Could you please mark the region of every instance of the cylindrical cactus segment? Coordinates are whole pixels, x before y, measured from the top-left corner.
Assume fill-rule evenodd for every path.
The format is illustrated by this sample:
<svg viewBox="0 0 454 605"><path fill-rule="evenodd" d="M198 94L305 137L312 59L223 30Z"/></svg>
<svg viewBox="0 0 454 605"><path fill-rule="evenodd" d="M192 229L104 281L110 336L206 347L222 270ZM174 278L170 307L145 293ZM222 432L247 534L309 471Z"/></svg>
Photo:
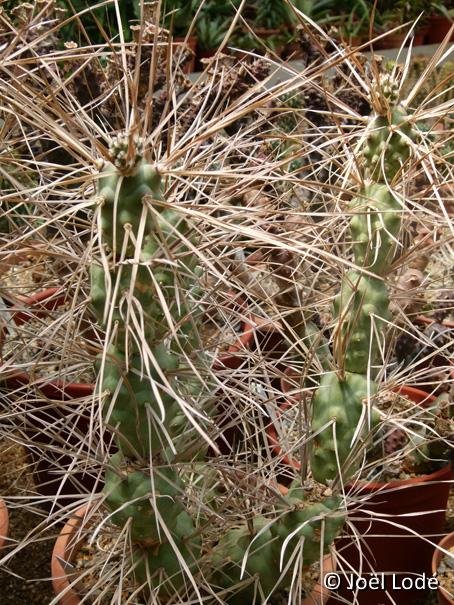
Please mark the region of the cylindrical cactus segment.
<svg viewBox="0 0 454 605"><path fill-rule="evenodd" d="M366 141L366 145L362 153L366 173L373 181L390 183L399 172L408 160L411 154L411 146L416 132L411 123L408 114L401 105L397 105L382 115L377 115L372 118L370 125L370 132Z"/></svg>
<svg viewBox="0 0 454 605"><path fill-rule="evenodd" d="M163 429L168 432L173 419L180 409L179 405L171 395L156 368L150 367L150 375L144 375L141 359L137 354L130 359L127 372L124 354L113 347L111 347L104 363L101 386L102 392L110 393L103 410L104 419L116 432L116 441L124 454L133 457L145 457L160 452L169 445L164 436ZM172 373L178 368L178 359L162 346L157 346L153 351L154 357L162 373L171 385L174 380ZM150 384L150 377L154 383L154 390Z"/></svg>
<svg viewBox="0 0 454 605"><path fill-rule="evenodd" d="M253 521L253 534L246 526L229 530L214 547L211 559L212 567L217 570L213 575L213 584L227 590L245 581L246 586L224 599L230 605L239 605L243 603L258 604L264 602L272 594L290 585L295 563L295 557L302 557L298 564L306 567L319 560L321 555L325 553L345 522L344 516L338 512L340 504L339 499L327 498L321 502L310 504L290 492L283 498L286 502L285 510L272 525L265 517L256 517Z"/></svg>
<svg viewBox="0 0 454 605"><path fill-rule="evenodd" d="M341 291L334 301L334 311L340 322L340 330L336 338L335 355L338 359L342 359L345 371L366 374L371 365L376 361L379 355L379 338L384 321L389 318L389 298L386 286L381 279L362 274L352 270L346 273L342 282Z"/></svg>
<svg viewBox="0 0 454 605"><path fill-rule="evenodd" d="M365 185L360 194L351 201L349 205L353 215L350 222L350 229L352 237L355 262L358 266L378 275L383 275L388 269L393 259L398 234L400 229L402 203L396 195L392 193L387 185L373 182Z"/></svg>
<svg viewBox="0 0 454 605"><path fill-rule="evenodd" d="M368 406L371 398L377 391L377 384L360 374L347 372L343 378L334 373L323 375L319 389L313 398L313 405L314 413L312 423L312 429L314 434L311 458L311 467L313 476L318 482L326 484L342 474L344 482L357 470L361 462L361 458L349 457L355 445L354 440L363 442L369 432L368 419L374 420L374 416L369 414ZM347 468L343 467L347 461Z"/></svg>
<svg viewBox="0 0 454 605"><path fill-rule="evenodd" d="M159 175L155 169L140 161L134 174L124 177L111 163L104 166L98 185L98 196L103 200L100 209L102 239L113 253L108 276L100 265L93 264L91 270L91 297L94 310L101 325L110 317L111 324L117 321L117 347L125 347L125 326L127 315L135 310L141 321L143 317L142 332L147 341L162 341L172 333L174 344L169 348L186 349L191 328L184 319L188 313L187 307L179 292L191 290L197 258L186 243L191 239L186 222L180 213L162 204L162 194ZM123 242L126 232L132 235L124 252ZM151 208L143 209L148 202ZM141 247L136 251L137 243Z"/></svg>
<svg viewBox="0 0 454 605"><path fill-rule="evenodd" d="M110 293L108 293L105 273L102 266L93 264L90 271L91 283L91 303L100 325L105 326L110 320L112 325L117 324L117 346L124 346L125 338L125 329L124 325L129 298L133 269L133 264L116 265L116 268L110 270ZM138 265L133 287L133 296L138 301L143 312L145 321L143 325L144 335L148 341L152 342L159 338L159 335L166 331L167 326L162 324L162 310L157 298L155 289L150 282L150 267L143 265ZM104 322L104 317L106 310L109 314Z"/></svg>
<svg viewBox="0 0 454 605"><path fill-rule="evenodd" d="M130 532L132 540L145 544L159 541L164 534L160 523L173 527L175 520L184 510L181 498L184 486L175 469L169 468L161 468L153 473L136 470L131 462L128 467L128 461L120 451L111 458L110 463L112 467L107 470L105 477L105 486L104 491L106 502L112 512L112 521L119 526L124 526L128 521L131 525ZM158 514L161 518L161 523L158 518Z"/></svg>
<svg viewBox="0 0 454 605"><path fill-rule="evenodd" d="M163 461L171 458L171 442L188 428L178 398L191 397L200 384L193 372L181 371L180 354L192 342L195 318L188 311L187 293L194 290L194 275L197 257L191 246L191 235L182 214L164 203L159 172L138 156L129 159L129 139L120 137L112 146L113 162L105 165L99 177L96 200L99 206L102 244L106 245L107 273L100 263L91 266L91 301L98 321L116 334L112 344L99 359L100 391L105 394L103 417L113 432L120 451L112 457L105 478L104 496L114 523L120 526L129 525L131 538L137 545L135 559L137 580L144 582L151 577L161 596L170 597L187 581L181 565L182 558L189 567L200 559L200 542L184 503L184 484L175 468L162 466ZM156 461L157 466L150 467L149 460Z"/></svg>
<svg viewBox="0 0 454 605"><path fill-rule="evenodd" d="M134 551L135 577L139 583L148 585L149 591L153 594L153 598L168 599L175 596L186 585L191 585L187 573L194 574L198 571L202 548L200 535L196 532L192 518L187 512L183 511L175 517L169 527L170 537L162 531L160 540L146 548L138 548ZM182 564L183 559L187 570L187 572Z"/></svg>
<svg viewBox="0 0 454 605"><path fill-rule="evenodd" d="M161 182L161 177L154 167L142 161L137 166L134 173L128 176L123 175L112 163L106 163L102 170L97 186L98 195L103 198L103 204L101 210L101 227L103 239L116 256L120 255L125 234L125 226L129 223L133 235L137 236L142 218L144 196L148 196L152 199L158 200L162 199ZM146 224L144 232L148 233L152 230L150 217L145 215ZM134 247L132 240L128 246L128 250L132 251Z"/></svg>

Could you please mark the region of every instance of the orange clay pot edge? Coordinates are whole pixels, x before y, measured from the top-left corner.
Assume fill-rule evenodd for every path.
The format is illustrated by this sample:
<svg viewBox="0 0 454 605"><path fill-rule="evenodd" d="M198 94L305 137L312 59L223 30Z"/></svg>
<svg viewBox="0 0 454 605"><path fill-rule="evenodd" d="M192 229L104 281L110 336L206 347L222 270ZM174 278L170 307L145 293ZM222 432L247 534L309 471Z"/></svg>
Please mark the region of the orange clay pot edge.
<svg viewBox="0 0 454 605"><path fill-rule="evenodd" d="M0 498L0 550L2 549L5 543L8 534L9 524L9 517L7 508L3 500Z"/></svg>
<svg viewBox="0 0 454 605"><path fill-rule="evenodd" d="M447 593L445 589L439 586L438 589L438 599L439 605L454 605L454 599ZM444 553L437 547L434 551L432 559L432 574L436 577L439 565L443 557ZM438 546L447 550L453 546L454 546L454 532L451 532L444 537L439 543Z"/></svg>
<svg viewBox="0 0 454 605"><path fill-rule="evenodd" d="M56 540L52 554L51 565L52 584L55 595L61 595L59 601L59 605L80 605L80 599L76 591L71 585L71 581L67 574L62 562L67 561L71 562L77 552L78 544L74 542L74 537L88 511L88 504L75 511L77 512L68 520Z"/></svg>

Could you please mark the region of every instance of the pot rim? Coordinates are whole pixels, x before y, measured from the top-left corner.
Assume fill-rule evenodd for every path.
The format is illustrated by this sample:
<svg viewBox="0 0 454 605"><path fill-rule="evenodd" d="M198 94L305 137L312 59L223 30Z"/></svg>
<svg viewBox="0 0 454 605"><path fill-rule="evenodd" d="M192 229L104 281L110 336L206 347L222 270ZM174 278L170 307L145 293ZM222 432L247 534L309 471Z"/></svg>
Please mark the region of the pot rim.
<svg viewBox="0 0 454 605"><path fill-rule="evenodd" d="M14 388L18 385L25 385L30 384L35 386L47 396L51 398L66 398L85 397L93 394L95 385L91 383L68 382L63 380L46 380L45 378L37 380L32 380L31 376L26 372L15 372L11 376L4 377L4 382ZM12 313L11 318L18 326L30 320L34 316L40 316L46 310L54 310L63 304L66 298L64 289L61 285L55 287L47 288L21 300L22 304L28 307L44 303L42 311L38 310L34 315L22 309L11 309ZM3 339L0 333L0 361L2 360L1 351L3 347Z"/></svg>
<svg viewBox="0 0 454 605"><path fill-rule="evenodd" d="M51 558L51 573L53 590L56 596L61 595L59 601L59 605L79 605L81 601L79 596L76 591L63 565L64 561L71 563L73 561L82 540L75 543L73 541L75 534L82 525L90 508L90 504L85 504L78 509L67 521L61 531L54 545Z"/></svg>
<svg viewBox="0 0 454 605"><path fill-rule="evenodd" d="M7 507L3 499L0 497L0 551L4 546L8 535L9 525L9 516Z"/></svg>
<svg viewBox="0 0 454 605"><path fill-rule="evenodd" d="M437 577L438 568L442 559L444 554L440 548L442 548L446 550L454 545L454 532L450 532L443 537L440 541L435 549L432 557L431 570L434 577ZM450 604L448 605L454 604L454 598L442 587L438 585L438 591L440 596L444 599L443 603Z"/></svg>
<svg viewBox="0 0 454 605"><path fill-rule="evenodd" d="M446 319L440 322L438 322L434 319L426 315L418 315L414 320L416 324L421 324L425 325L438 324L445 327L450 328L454 328L454 321L446 320Z"/></svg>

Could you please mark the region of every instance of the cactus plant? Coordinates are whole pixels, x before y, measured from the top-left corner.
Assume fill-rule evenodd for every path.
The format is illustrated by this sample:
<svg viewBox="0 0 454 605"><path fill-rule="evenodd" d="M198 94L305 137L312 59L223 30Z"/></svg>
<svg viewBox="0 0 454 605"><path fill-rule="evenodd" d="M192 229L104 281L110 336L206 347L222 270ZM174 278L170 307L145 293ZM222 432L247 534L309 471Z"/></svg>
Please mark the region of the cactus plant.
<svg viewBox="0 0 454 605"><path fill-rule="evenodd" d="M319 559L343 526L342 499L334 489L337 477L351 478L357 466L357 445L362 445L375 418L366 411L375 392L374 367L381 357L378 335L388 316L389 298L384 280L393 260L404 201L393 189L411 153L414 131L405 109L399 104L393 82L382 82L372 100L375 109L358 159L360 177L350 205L352 245L355 267L345 273L334 307L338 323L333 362L313 323L305 323L306 339L322 345L324 376L313 400L313 444L312 463L314 478L329 487L315 503L297 481L284 497L275 491L256 515L242 515L230 509L225 519L212 502L213 486L201 492L205 497L194 507L184 465L193 463L194 454L181 447L193 421L188 399L206 387L191 367L198 309L193 301L195 289L196 251L183 211L169 203L163 185L164 169L150 163L146 150L153 145L152 155L165 163L166 176L173 162L177 168L175 181L184 180L188 174L197 175L196 192L202 191L203 166L213 161L208 144L216 129L233 122L232 113L215 112L215 100L226 96L210 85L213 103L200 102L202 93L192 97L196 128L176 144L179 97L172 85L166 86L173 116L161 120L169 126L150 130L149 96L144 118L129 88L132 73L129 50L122 44L122 60L115 62L122 73L118 96L124 103L126 121L147 137L147 146L132 134L118 136L111 145L109 161L103 164L98 175L94 205L97 218L100 259L91 266L91 304L98 322L106 331L105 349L98 360L98 393L103 402L103 417L114 435L118 452L109 458L105 475L104 501L111 513L107 517L120 527L132 546L132 560L137 583L154 594L147 601L177 601L189 585L203 587L206 601L219 592L227 603L264 603L281 590L289 590L300 567ZM39 117L38 129L42 130L46 99L52 99L52 112L57 111L60 97L65 99L57 125L54 118L45 121L46 137L56 136L69 145L78 134L80 140L72 144L78 158L91 158L92 149L103 150L104 126L91 131L88 109L81 114L74 130L66 113L73 106L71 96L63 94L58 61L47 63L46 76L39 77L41 87L49 84L50 95L19 95L7 105L24 112L30 122ZM266 105L265 96L236 104L237 121L254 105ZM48 172L43 168L42 189L51 181L65 181L53 165ZM251 138L239 160L252 158L258 146ZM242 164L225 170L231 180L244 172ZM221 165L209 171L221 189ZM200 436L196 454L203 457L207 446ZM251 182L264 175L257 160ZM200 417L209 419L209 405L196 410ZM211 116L206 124L201 118L208 105ZM6 52L3 70L14 65ZM158 135L168 133L163 147ZM223 140L222 154L231 153ZM205 477L203 468L190 472ZM71 179L80 172L71 167ZM49 133L50 123L59 126ZM218 128L214 118L222 115ZM275 182L284 180L279 172Z"/></svg>
<svg viewBox="0 0 454 605"><path fill-rule="evenodd" d="M334 346L334 354L338 371L324 376L313 400L313 426L315 433L311 462L313 475L317 481L329 484L342 474L343 482L352 477L361 463L362 455L353 456L355 442L363 450L364 441L377 419L371 408L371 398L377 391L377 385L373 380L375 373L374 365L380 360L380 335L385 322L389 319L389 297L383 277L387 274L393 261L400 228L403 200L393 191L393 183L411 157L412 148L417 132L398 97L397 85L387 73L377 79L371 95L374 112L369 121L369 130L364 140L360 154L360 189L349 205L352 214L350 222L354 261L358 269L347 271L343 277L340 291L334 302L334 313L337 323Z"/></svg>
<svg viewBox="0 0 454 605"><path fill-rule="evenodd" d="M107 264L92 263L91 272L91 300L98 322L106 328L108 345L98 362L100 391L106 395L103 405L104 419L114 432L119 451L111 457L105 476L104 498L113 522L121 527L129 523L129 534L134 545L135 578L165 599L185 588L188 574L197 573L203 561L203 523L196 524L185 502L185 480L173 462L172 443L184 439L187 428L177 393L185 387L190 391L194 378L190 372L182 373L181 352L191 348L191 321L196 321L181 293L194 289L195 256L188 245L190 238L188 227L180 212L164 203L160 172L142 158L141 141L121 134L110 147L111 160L101 168L95 200L99 214L100 238ZM302 542L304 566L313 563L329 545L343 522L336 499L314 504L306 501L303 492L296 487L283 497L272 522L266 515L257 515L252 524L241 520L218 536L211 548L211 555L201 570L213 588L227 592L226 603L253 602L290 585L292 576L287 563L298 544ZM132 300L140 310L141 325L134 325L128 317Z"/></svg>
<svg viewBox="0 0 454 605"><path fill-rule="evenodd" d="M108 271L95 262L91 268L91 293L92 305L99 323L106 326L113 341L99 361L100 390L108 395L104 403L104 419L116 432L116 441L120 451L112 457L105 478L105 496L107 505L113 512L113 522L122 525L130 520L131 539L139 544L151 544L159 541L161 521L172 524L178 549L189 556L193 549L184 544L186 536L194 529L177 497L182 489L178 475L173 468L144 472L144 461L167 455L182 415L181 408L171 390L175 385L175 374L180 365L178 353L187 346L186 303L177 304L176 290L188 278L194 260L179 235L188 230L179 213L162 205L161 178L157 170L143 160L140 140L121 135L112 142L110 152L112 161L103 166L98 183L99 220L102 244L108 255ZM160 566L165 568L169 576L174 576L177 560L167 544L158 549ZM130 304L136 308L138 323L135 330L128 325L132 322ZM149 556L150 568L156 567L155 557ZM152 204L154 212L147 212L147 204ZM136 334L140 334L146 341L140 343ZM149 501L152 493L155 499L154 505ZM180 265L177 275L174 265ZM156 552L156 547L150 548L149 552ZM131 144L132 158L128 155Z"/></svg>

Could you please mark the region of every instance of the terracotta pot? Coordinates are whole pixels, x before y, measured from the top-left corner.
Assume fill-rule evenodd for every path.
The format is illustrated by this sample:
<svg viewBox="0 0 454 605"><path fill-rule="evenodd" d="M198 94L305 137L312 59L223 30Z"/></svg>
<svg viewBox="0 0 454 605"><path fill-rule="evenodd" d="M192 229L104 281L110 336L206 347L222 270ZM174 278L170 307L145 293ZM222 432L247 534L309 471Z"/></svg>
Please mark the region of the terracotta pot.
<svg viewBox="0 0 454 605"><path fill-rule="evenodd" d="M196 60L197 40L197 36L189 36L188 38L184 37L174 37L174 46L178 48L180 46L185 46L190 52L190 57L184 64L182 68L183 73L187 74L194 72Z"/></svg>
<svg viewBox="0 0 454 605"><path fill-rule="evenodd" d="M2 499L0 499L0 551L4 547L6 539L8 535L9 523L9 519L7 507Z"/></svg>
<svg viewBox="0 0 454 605"><path fill-rule="evenodd" d="M92 394L94 389L94 384L74 383L61 380L32 380L29 374L25 372L15 372L11 375L6 375L3 381L9 388L16 388L33 383L33 386L37 388L47 397L51 399L64 400L87 396ZM16 325L20 326L36 317L44 317L48 311L52 311L63 305L66 299L66 295L63 289L58 287L53 287L45 290L23 300L22 306L30 307L30 311L18 310L11 309L12 315L12 319ZM3 346L4 334L4 330L0 334L0 357Z"/></svg>
<svg viewBox="0 0 454 605"><path fill-rule="evenodd" d="M209 60L213 58L217 54L217 49L204 49L198 48L196 58L195 64L195 68L197 72L203 72L205 69Z"/></svg>
<svg viewBox="0 0 454 605"><path fill-rule="evenodd" d="M28 396L24 430L29 442L25 444L28 457L35 476L36 488L41 495L52 498L57 495L65 497L64 504L68 504L71 495L92 490L95 485L102 485L88 472L71 472L71 477L62 484L62 469L69 469L74 460L74 453L80 451L80 438L76 435L87 435L90 425L90 414L76 413L71 423L66 420L74 399L91 395L94 389L94 384L74 383L58 380L33 380L27 372L16 372L3 380L10 389L15 389L28 386L38 390L38 396ZM43 317L50 311L55 310L65 302L67 294L60 288L50 288L24 300L24 306L30 307L30 311L12 309L12 318L16 325L20 326L35 317ZM4 334L0 334L0 352L2 345ZM110 436L105 434L106 444L110 440ZM46 507L51 506L50 498ZM78 411L76 402L74 412ZM88 456L89 452L81 453Z"/></svg>
<svg viewBox="0 0 454 605"><path fill-rule="evenodd" d="M444 16L440 15L431 15L429 18L428 29L426 37L426 42L429 44L434 44L442 42L449 32L453 24L453 21ZM454 38L454 29L449 39L451 42Z"/></svg>
<svg viewBox="0 0 454 605"><path fill-rule="evenodd" d="M288 344L283 333L283 328L280 323L268 318L264 318L255 314L251 314L250 319L254 328L254 332L251 346L252 350L256 350L269 356L280 357L288 350Z"/></svg>
<svg viewBox="0 0 454 605"><path fill-rule="evenodd" d="M80 508L75 514L65 525L56 541L52 554L51 569L53 589L56 596L60 595L59 605L81 605L81 600L77 593L77 587L70 584L74 581L74 577L69 576L64 566L64 562L72 563L83 540L83 532L78 532L89 510L87 505ZM330 592L324 585L323 581L316 584L311 593L302 601L300 605L326 605L330 596ZM323 577L335 570L336 558L329 554L323 558ZM279 486L281 493L285 493L286 488Z"/></svg>
<svg viewBox="0 0 454 605"><path fill-rule="evenodd" d="M407 33L396 33L388 35L372 43L374 50L397 49L401 47L406 37ZM427 25L415 31L413 35L413 46L419 46L424 44L426 35L428 31ZM411 38L408 38L405 44L406 47L410 44Z"/></svg>
<svg viewBox="0 0 454 605"><path fill-rule="evenodd" d="M367 37L363 36L351 36L347 39L347 43L349 47L356 47L360 46L366 42L367 41Z"/></svg>
<svg viewBox="0 0 454 605"><path fill-rule="evenodd" d="M323 557L322 576L312 591L301 603L301 605L325 605L327 604L331 594L330 590L326 588L324 578L329 574L336 570L336 562L335 558L330 554Z"/></svg>
<svg viewBox="0 0 454 605"><path fill-rule="evenodd" d="M221 454L225 455L230 454L238 448L244 445L245 435L243 425L239 420L237 396L227 388L230 384L233 390L236 382L241 381L241 372L248 373L248 360L251 354L250 349L254 326L250 323L248 331L243 334L244 339L243 343L247 350L247 354L241 355L240 351L225 354L218 358L213 365L213 369L222 385L215 394L214 399L216 407L216 425L219 430L219 436L215 438L215 442ZM210 447L209 456L215 455Z"/></svg>
<svg viewBox="0 0 454 605"><path fill-rule="evenodd" d="M436 577L438 569L444 554L440 549L451 550L454 546L454 531L453 533L448 534L440 541L438 545L440 548L436 548L433 554L431 571L433 576ZM454 587L450 594L443 588L439 586L438 589L438 599L439 605L454 605Z"/></svg>
<svg viewBox="0 0 454 605"><path fill-rule="evenodd" d="M397 33L387 35L380 39L376 41L371 42L374 50L395 49L400 48L405 38L406 34Z"/></svg>
<svg viewBox="0 0 454 605"><path fill-rule="evenodd" d="M414 46L418 46L426 44L426 37L428 33L429 29L428 25L424 24L416 29L414 36Z"/></svg>
<svg viewBox="0 0 454 605"><path fill-rule="evenodd" d="M220 381L234 385L240 378L240 371L248 372L249 364L255 353L268 355L269 364L274 364L277 376L280 371L278 362L270 358L274 354L278 358L278 350L285 343L279 327L275 322L258 316L248 310L247 300L230 293L232 300L231 304L237 306L237 315L242 318L241 333L237 340L223 353L214 360L212 368ZM244 432L242 423L238 421L238 415L232 414L237 405L236 396L230 395L228 389L222 386L215 395L217 414L216 423L221 433L215 441L222 455L230 453L244 440ZM271 386L279 391L280 378L271 379ZM235 374L232 370L239 370Z"/></svg>
<svg viewBox="0 0 454 605"><path fill-rule="evenodd" d="M232 304L238 307L237 314L242 316L242 324L240 336L228 349L226 353L221 354L213 363L213 370L234 369L239 368L251 354L256 351L263 353L277 352L284 347L284 341L281 326L272 320L261 317L255 314L248 309L247 301L241 297L232 295Z"/></svg>
<svg viewBox="0 0 454 605"><path fill-rule="evenodd" d="M51 569L53 589L56 596L61 595L59 601L59 605L79 605L81 601L75 589L71 587L71 583L74 579L69 575L64 567L64 562L71 563L74 559L82 540L78 537L78 531L81 527L83 521L87 514L89 509L88 504L78 509L75 514L65 525L61 531L55 543L52 554L51 565Z"/></svg>
<svg viewBox="0 0 454 605"><path fill-rule="evenodd" d="M243 296L232 291L226 293L227 301L227 308L234 318L241 322L240 334L236 340L230 345L225 353L221 353L214 361L212 366L213 370L218 371L229 369L236 369L240 367L245 360L245 354L249 354L254 340L254 325L252 321L251 315L248 310L247 302Z"/></svg>
<svg viewBox="0 0 454 605"><path fill-rule="evenodd" d="M437 323L434 319L428 316L424 315L420 315L416 317L415 322L416 324L429 325L434 324L432 323ZM447 320L443 320L441 323L442 326L449 328L454 328L454 321Z"/></svg>
<svg viewBox="0 0 454 605"><path fill-rule="evenodd" d="M428 353L422 355L419 360L416 356L412 362L411 367L411 373L418 377L420 374L420 380L416 379L415 387L433 395L437 396L446 391L450 387L440 380L438 387L436 383L437 379L437 372L440 373L441 367L446 373L446 378L449 374L451 380L454 380L454 359L449 358L442 354L436 352L436 347L434 344L434 352L430 355L430 359L424 359ZM414 319L414 325L429 326L438 322L429 317L421 314ZM441 325L446 328L454 329L454 322L448 320L444 320ZM430 377L431 373L434 376L433 383ZM450 365L452 369L448 371Z"/></svg>

